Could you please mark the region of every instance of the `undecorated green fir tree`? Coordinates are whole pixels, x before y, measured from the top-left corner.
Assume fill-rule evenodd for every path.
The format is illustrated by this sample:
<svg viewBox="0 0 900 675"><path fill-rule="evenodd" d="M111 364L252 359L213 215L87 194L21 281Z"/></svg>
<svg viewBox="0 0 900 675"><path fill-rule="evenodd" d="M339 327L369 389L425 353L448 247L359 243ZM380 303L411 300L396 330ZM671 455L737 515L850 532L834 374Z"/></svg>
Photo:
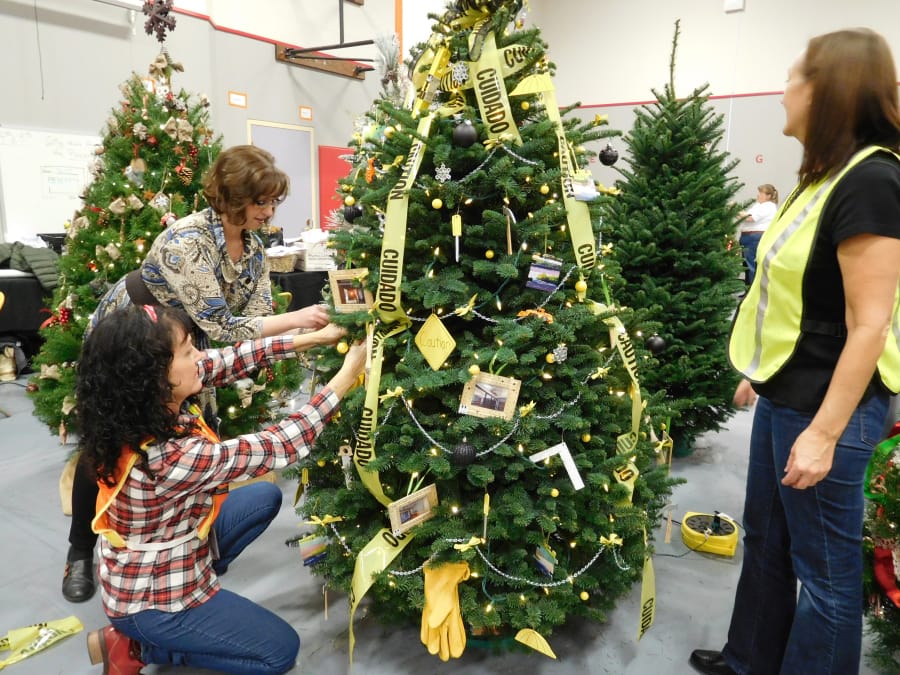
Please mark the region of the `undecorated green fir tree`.
<svg viewBox="0 0 900 675"><path fill-rule="evenodd" d="M687 97L679 100L674 89L674 65L680 26L677 21L670 64L670 80L661 93L653 91L657 101L635 109L635 124L624 140L628 150L617 199L604 200L604 232L610 241L625 283L617 298L628 307L649 313L659 324L657 363L644 371L644 384L652 391L664 390L677 416L672 425L676 448L689 449L698 435L716 429L734 413L732 397L739 378L727 361L726 350L731 320L742 287L740 250L733 242L740 206L733 201L742 185L730 174L738 162L721 149L724 119L710 107L706 85L696 89Z"/></svg>

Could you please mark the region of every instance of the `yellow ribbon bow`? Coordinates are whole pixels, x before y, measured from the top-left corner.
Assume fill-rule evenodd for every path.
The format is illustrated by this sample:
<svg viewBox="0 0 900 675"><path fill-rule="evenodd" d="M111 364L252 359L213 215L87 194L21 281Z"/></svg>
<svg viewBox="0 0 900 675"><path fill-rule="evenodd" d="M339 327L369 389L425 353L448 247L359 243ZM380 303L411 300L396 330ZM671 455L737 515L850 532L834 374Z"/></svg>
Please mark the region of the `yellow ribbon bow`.
<svg viewBox="0 0 900 675"><path fill-rule="evenodd" d="M508 144L514 141L515 137L512 133L502 133L496 138L490 138L484 141L483 144L486 150L491 150L503 145Z"/></svg>
<svg viewBox="0 0 900 675"><path fill-rule="evenodd" d="M461 551L465 551L478 546L479 545L485 543L485 539L478 537L472 536L468 542L454 544L454 549Z"/></svg>
<svg viewBox="0 0 900 675"><path fill-rule="evenodd" d="M403 388L397 385L394 389L386 391L385 393L379 397L379 402L383 402L388 399L401 396L403 392Z"/></svg>
<svg viewBox="0 0 900 675"><path fill-rule="evenodd" d="M310 516L310 520L304 522L304 524L315 525L323 527L331 523L338 522L342 522L343 518L339 516L331 516L330 514L326 514L325 516L321 518L317 516Z"/></svg>
<svg viewBox="0 0 900 675"><path fill-rule="evenodd" d="M520 417L524 417L531 413L535 406L536 406L536 402L532 400L528 404L524 405L519 408Z"/></svg>
<svg viewBox="0 0 900 675"><path fill-rule="evenodd" d="M454 314L458 316L464 316L474 311L475 302L477 297L477 293L471 297L466 305L459 307L455 310L454 309Z"/></svg>
<svg viewBox="0 0 900 675"><path fill-rule="evenodd" d="M615 533L611 533L608 539L606 536L601 536L600 541L601 544L607 547L612 547L617 546L621 547L623 545L623 541L621 537Z"/></svg>

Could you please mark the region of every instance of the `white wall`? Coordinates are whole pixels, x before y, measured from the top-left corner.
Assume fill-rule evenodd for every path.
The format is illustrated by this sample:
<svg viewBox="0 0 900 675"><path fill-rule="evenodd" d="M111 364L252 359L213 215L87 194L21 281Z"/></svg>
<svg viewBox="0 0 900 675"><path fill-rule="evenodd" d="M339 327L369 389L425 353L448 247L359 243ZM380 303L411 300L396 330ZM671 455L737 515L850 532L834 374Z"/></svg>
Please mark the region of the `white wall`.
<svg viewBox="0 0 900 675"><path fill-rule="evenodd" d="M844 27L868 26L884 34L896 58L900 60L900 1L888 0L745 0L745 11L725 14L722 0L531 0L528 22L540 27L557 71L555 81L560 104L580 103L591 107L584 114L609 113L610 126L628 132L633 118L629 111L637 103L653 100L651 89L661 90L669 78L669 61L676 18L681 20L681 35L676 58L675 87L677 95L688 95L693 88L708 82L711 95L725 97L713 103L726 118L726 149L741 161L734 173L746 185L740 196L753 200L759 183L774 183L784 197L794 183L802 149L796 141L782 136L783 112L780 101L787 70L812 36ZM593 174L607 184L616 179L617 171L597 166Z"/></svg>

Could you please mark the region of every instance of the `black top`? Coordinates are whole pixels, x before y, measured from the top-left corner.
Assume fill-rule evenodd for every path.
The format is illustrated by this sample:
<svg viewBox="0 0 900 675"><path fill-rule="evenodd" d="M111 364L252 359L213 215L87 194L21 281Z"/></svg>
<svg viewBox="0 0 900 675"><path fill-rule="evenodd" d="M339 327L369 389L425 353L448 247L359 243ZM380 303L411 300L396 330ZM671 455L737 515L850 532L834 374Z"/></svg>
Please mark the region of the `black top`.
<svg viewBox="0 0 900 675"><path fill-rule="evenodd" d="M767 382L753 385L754 390L774 403L804 412L816 413L824 398L841 351L846 341L844 288L837 257L837 247L839 243L855 235L867 233L900 239L900 162L892 155L880 152L867 158L848 172L831 193L823 209L811 256L803 280L803 329L794 353L782 369ZM876 372L864 398L886 390Z"/></svg>

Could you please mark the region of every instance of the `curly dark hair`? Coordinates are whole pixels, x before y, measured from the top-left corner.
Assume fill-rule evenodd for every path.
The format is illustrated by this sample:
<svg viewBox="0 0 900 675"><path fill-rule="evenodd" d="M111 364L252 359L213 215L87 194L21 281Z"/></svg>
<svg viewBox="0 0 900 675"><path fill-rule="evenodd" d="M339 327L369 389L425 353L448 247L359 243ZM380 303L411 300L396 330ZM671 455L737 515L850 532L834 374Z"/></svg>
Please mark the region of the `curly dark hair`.
<svg viewBox="0 0 900 675"><path fill-rule="evenodd" d="M275 166L275 157L270 153L253 145L237 145L222 151L203 178L203 194L214 211L221 215L226 215L231 223L239 226L244 225L246 219L245 208L257 199L284 197L289 191L289 176Z"/></svg>
<svg viewBox="0 0 900 675"><path fill-rule="evenodd" d="M194 326L188 314L179 308L154 306L155 319L142 305L132 305L109 314L99 322L84 343L76 374L76 409L80 424L81 461L85 461L98 478L111 486L115 484L115 471L122 448L129 447L141 454L139 465L151 476L146 453L139 448L147 439L166 439L178 435L175 426L177 415L167 407L173 393L168 374L173 355L173 343L180 329L189 334Z"/></svg>

